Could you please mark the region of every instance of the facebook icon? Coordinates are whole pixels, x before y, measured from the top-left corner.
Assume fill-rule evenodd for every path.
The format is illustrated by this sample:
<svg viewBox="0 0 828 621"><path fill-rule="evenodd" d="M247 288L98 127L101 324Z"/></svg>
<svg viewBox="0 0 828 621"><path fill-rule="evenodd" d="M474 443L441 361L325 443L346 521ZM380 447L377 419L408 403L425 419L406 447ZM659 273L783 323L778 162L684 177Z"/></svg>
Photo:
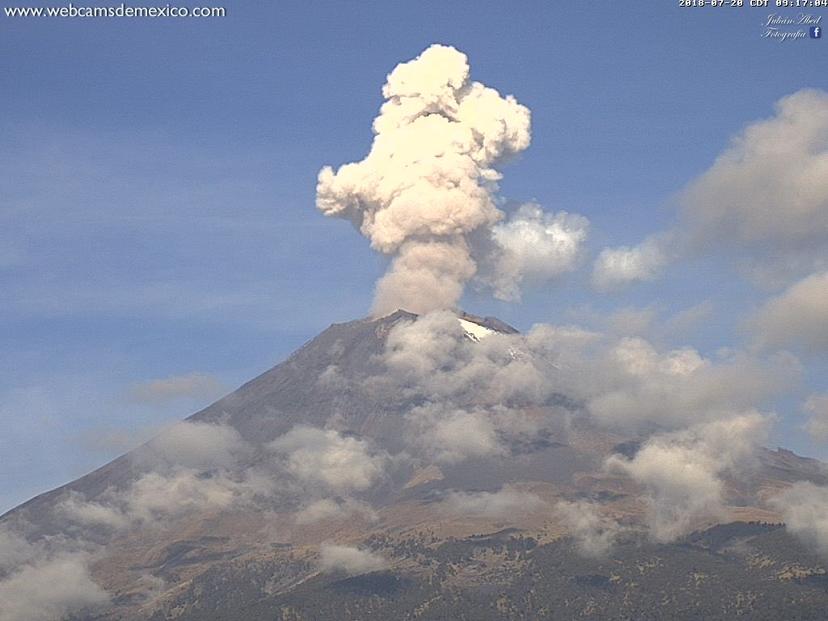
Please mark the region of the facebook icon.
<svg viewBox="0 0 828 621"><path fill-rule="evenodd" d="M822 30L821 26L817 25L818 26L811 26L810 29L810 38L815 39L821 38L822 36Z"/></svg>

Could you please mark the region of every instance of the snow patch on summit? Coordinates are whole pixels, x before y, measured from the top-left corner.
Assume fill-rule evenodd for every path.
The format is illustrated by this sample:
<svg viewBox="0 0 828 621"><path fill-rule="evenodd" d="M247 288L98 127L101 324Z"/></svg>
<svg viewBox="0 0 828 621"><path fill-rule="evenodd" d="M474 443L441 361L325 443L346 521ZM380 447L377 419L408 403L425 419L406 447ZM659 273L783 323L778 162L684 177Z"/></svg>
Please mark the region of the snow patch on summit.
<svg viewBox="0 0 828 621"><path fill-rule="evenodd" d="M478 342L491 335L496 333L496 331L486 327L462 318L458 318L459 323L464 330L467 336L473 341Z"/></svg>

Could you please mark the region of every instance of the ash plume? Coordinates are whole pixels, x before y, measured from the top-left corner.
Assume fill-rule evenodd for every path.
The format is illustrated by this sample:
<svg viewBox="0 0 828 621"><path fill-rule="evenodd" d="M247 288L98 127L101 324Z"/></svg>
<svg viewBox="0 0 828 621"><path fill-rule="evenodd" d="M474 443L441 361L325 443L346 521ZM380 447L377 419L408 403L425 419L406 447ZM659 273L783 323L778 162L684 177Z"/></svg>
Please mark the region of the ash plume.
<svg viewBox="0 0 828 621"><path fill-rule="evenodd" d="M454 307L463 293L464 286L476 276L499 297L517 298L520 291L503 285L504 278L519 284L525 276L535 280L552 278L573 268L588 222L581 216L532 214L531 226L503 228L504 213L497 206L498 163L525 150L530 144L530 111L511 96L502 97L497 91L471 79L467 56L452 47L434 44L414 60L398 65L389 75L382 92L386 100L373 124L375 137L369 154L361 161L343 165L336 171L328 165L318 173L317 208L325 215L350 220L378 251L393 258L389 270L377 283L373 310L376 316L401 308L420 313ZM537 266L538 260L549 264L549 269ZM526 209L518 217L527 219Z"/></svg>

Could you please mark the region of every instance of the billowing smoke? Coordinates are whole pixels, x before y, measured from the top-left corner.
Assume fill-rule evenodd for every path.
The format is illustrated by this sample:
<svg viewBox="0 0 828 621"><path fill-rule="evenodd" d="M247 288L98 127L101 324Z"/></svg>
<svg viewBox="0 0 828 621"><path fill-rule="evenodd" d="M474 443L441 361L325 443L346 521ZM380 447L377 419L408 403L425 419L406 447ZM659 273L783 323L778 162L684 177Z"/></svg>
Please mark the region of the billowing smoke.
<svg viewBox="0 0 828 621"><path fill-rule="evenodd" d="M787 530L817 550L822 555L828 557L828 487L816 485L807 481L798 481L772 499L770 504L782 514Z"/></svg>
<svg viewBox="0 0 828 621"><path fill-rule="evenodd" d="M554 509L557 517L566 528L576 544L577 548L585 557L600 557L605 555L612 547L621 530L618 522L611 518L601 515L599 507L592 503L584 501L571 502L567 501L561 501L555 505Z"/></svg>
<svg viewBox="0 0 828 621"><path fill-rule="evenodd" d="M398 65L389 75L382 92L386 100L373 124L375 136L370 152L362 161L343 165L336 171L327 166L318 173L317 206L325 215L347 218L370 240L372 248L393 258L390 268L377 284L374 311L378 316L401 307L419 313L456 306L466 283L477 275L501 297L515 298L519 293L513 284L503 285L504 278L518 284L524 276L549 278L573 268L586 232L586 219L566 214L545 216L536 207L519 213L522 224L494 229L504 216L497 206L497 181L502 177L495 167L505 159L526 150L530 142L530 111L511 96L503 97L495 90L470 80L467 56L451 47L434 44L414 60ZM478 274L483 263L492 273ZM509 274L496 273L504 265Z"/></svg>
<svg viewBox="0 0 828 621"><path fill-rule="evenodd" d="M734 475L749 469L756 449L766 438L771 419L755 411L749 411L671 433L652 436L631 460L614 454L606 461L608 470L626 474L645 487L649 508L649 523L652 539L662 542L671 541L689 531L696 521L706 519L718 519L724 517L725 475Z"/></svg>

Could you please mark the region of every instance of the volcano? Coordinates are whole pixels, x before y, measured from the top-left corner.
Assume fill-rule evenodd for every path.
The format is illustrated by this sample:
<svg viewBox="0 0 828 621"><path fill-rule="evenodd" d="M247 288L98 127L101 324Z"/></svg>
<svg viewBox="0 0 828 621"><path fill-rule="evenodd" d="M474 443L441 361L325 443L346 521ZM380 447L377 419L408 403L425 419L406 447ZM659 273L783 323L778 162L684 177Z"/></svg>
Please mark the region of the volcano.
<svg viewBox="0 0 828 621"><path fill-rule="evenodd" d="M797 481L828 485L826 465L782 449L759 448L749 466L722 475L723 506L717 511L670 518L688 524L675 538L654 537L646 525L653 508L642 486L607 463L633 459L660 429L627 429L596 423L579 397L544 379L568 371L556 361L538 367L518 330L494 318L445 313L422 317L399 309L390 315L333 325L278 365L144 445L80 479L32 499L0 517L0 530L41 551L41 566L69 554L83 558L91 580L106 594L105 600L64 607L53 618L113 620L440 619L782 619L794 607L799 619L823 619L828 601L828 566L815 550L790 534L771 498ZM21 568L0 565L0 580ZM0 601L0 619L23 619L4 609Z"/></svg>

